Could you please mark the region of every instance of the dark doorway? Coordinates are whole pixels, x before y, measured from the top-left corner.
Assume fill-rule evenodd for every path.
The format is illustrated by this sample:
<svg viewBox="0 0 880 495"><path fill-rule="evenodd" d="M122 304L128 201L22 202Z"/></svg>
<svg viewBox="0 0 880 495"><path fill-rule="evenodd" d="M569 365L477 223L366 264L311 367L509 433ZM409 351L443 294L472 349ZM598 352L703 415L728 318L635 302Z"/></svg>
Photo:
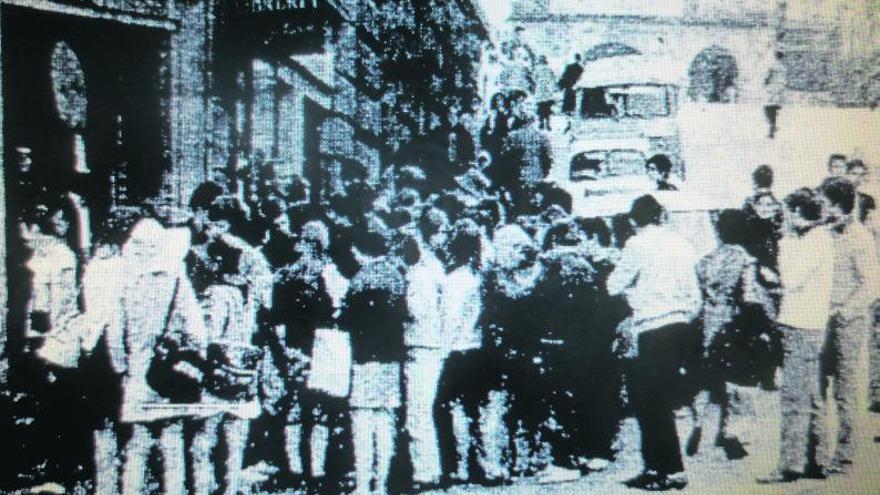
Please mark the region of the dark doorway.
<svg viewBox="0 0 880 495"><path fill-rule="evenodd" d="M77 197L88 212L79 226L73 225L70 230L89 233L88 239L65 240L78 257L80 267L88 253L87 247L100 237L115 205L136 205L160 191L164 174L169 168L167 112L163 110L168 101L168 32L114 22L2 5L3 132L3 163L7 195L5 210L7 218L8 327L7 353L10 365L8 381L12 393L25 392L21 401L0 404L0 436L16 447L16 454L0 471L0 491L54 480L68 487L91 478L91 434L119 388L107 383L112 374L91 362L80 362L80 368L69 370L50 367L34 356L31 340L25 338L25 309L31 288L30 272L24 268L29 255L20 236L20 223L33 223L39 215L38 205L52 204L60 198ZM71 102L59 98L59 71L69 77L65 84L82 103L81 114L72 121L62 108ZM21 167L19 161L23 148L30 149L30 167ZM17 418L28 418L25 424L13 424Z"/></svg>

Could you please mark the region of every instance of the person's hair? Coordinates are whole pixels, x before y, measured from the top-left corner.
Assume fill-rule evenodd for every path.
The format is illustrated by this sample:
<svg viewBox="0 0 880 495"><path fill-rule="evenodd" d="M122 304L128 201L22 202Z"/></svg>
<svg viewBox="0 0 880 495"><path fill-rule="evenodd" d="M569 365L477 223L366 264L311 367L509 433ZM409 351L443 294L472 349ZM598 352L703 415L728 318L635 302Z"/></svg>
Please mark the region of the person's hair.
<svg viewBox="0 0 880 495"><path fill-rule="evenodd" d="M855 189L852 183L848 180L841 177L831 177L824 180L819 189L824 196L834 205L840 207L843 212L848 214L853 211L855 204Z"/></svg>
<svg viewBox="0 0 880 495"><path fill-rule="evenodd" d="M218 221L228 221L231 227L235 226L245 221L245 217L244 212L237 208L233 201L225 200L216 200L207 207L208 219L215 222Z"/></svg>
<svg viewBox="0 0 880 495"><path fill-rule="evenodd" d="M801 188L789 194L784 200L785 205L790 211L795 212L808 221L817 221L821 218L822 212L822 206L814 191L808 188Z"/></svg>
<svg viewBox="0 0 880 495"><path fill-rule="evenodd" d="M719 238L722 243L732 245L745 245L749 239L749 232L747 215L742 210L734 209L725 209L719 215L716 225L716 230Z"/></svg>
<svg viewBox="0 0 880 495"><path fill-rule="evenodd" d="M546 251L558 246L572 246L577 244L577 242L572 242L572 237L577 236L578 228L576 224L572 221L561 221L551 226L544 236L543 244L542 248Z"/></svg>
<svg viewBox="0 0 880 495"><path fill-rule="evenodd" d="M862 160L858 159L854 159L846 162L846 169L847 173L851 173L854 169L859 168L864 169L862 170L867 171L867 166Z"/></svg>
<svg viewBox="0 0 880 495"><path fill-rule="evenodd" d="M671 173L673 166L672 162L669 157L663 154L658 154L653 156L646 161L646 168L652 165L662 176L666 177Z"/></svg>
<svg viewBox="0 0 880 495"><path fill-rule="evenodd" d="M223 188L219 184L209 181L203 183L196 187L190 198L189 205L192 210L198 209L199 208L207 210L216 200L220 196L224 194Z"/></svg>
<svg viewBox="0 0 880 495"><path fill-rule="evenodd" d="M830 168L831 163L837 161L846 161L846 156L842 154L831 154L828 159L827 164Z"/></svg>
<svg viewBox="0 0 880 495"><path fill-rule="evenodd" d="M657 225L661 224L665 211L664 207L651 195L644 195L634 200L629 213L629 216L638 227L644 227L652 224Z"/></svg>
<svg viewBox="0 0 880 495"><path fill-rule="evenodd" d="M283 215L287 215L288 206L286 202L279 198L274 198L262 204L262 212L265 218L273 220Z"/></svg>
<svg viewBox="0 0 880 495"><path fill-rule="evenodd" d="M576 61L581 61L582 58L580 54L579 53L575 53L574 57Z"/></svg>
<svg viewBox="0 0 880 495"><path fill-rule="evenodd" d="M752 178L754 185L760 188L771 188L774 178L773 168L765 164L757 167L752 174Z"/></svg>
<svg viewBox="0 0 880 495"><path fill-rule="evenodd" d="M421 255L419 250L417 241L411 235L404 235L400 241L396 243L395 250L396 254L400 256L404 263L408 266L412 266L419 262Z"/></svg>
<svg viewBox="0 0 880 495"><path fill-rule="evenodd" d="M502 108L507 106L507 98L504 93L499 92L492 95L490 99L490 110L501 110Z"/></svg>
<svg viewBox="0 0 880 495"><path fill-rule="evenodd" d="M465 265L477 266L480 260L481 246L481 239L480 230L477 224L471 219L464 219L457 221L453 228L453 233L449 243L448 250L454 259Z"/></svg>
<svg viewBox="0 0 880 495"><path fill-rule="evenodd" d="M545 209L555 205L559 207L569 216L573 210L573 200L571 194L566 190L556 186L551 186L543 189L542 193L544 196Z"/></svg>
<svg viewBox="0 0 880 495"><path fill-rule="evenodd" d="M589 237L595 236L601 246L608 247L611 243L611 231L606 223L601 218L578 218L574 220L583 233Z"/></svg>

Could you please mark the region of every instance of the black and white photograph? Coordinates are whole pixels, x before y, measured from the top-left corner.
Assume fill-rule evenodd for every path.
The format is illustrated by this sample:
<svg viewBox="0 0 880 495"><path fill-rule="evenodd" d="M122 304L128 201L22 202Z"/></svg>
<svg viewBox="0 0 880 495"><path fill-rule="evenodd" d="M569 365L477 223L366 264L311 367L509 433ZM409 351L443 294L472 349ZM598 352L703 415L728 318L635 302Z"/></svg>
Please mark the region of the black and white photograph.
<svg viewBox="0 0 880 495"><path fill-rule="evenodd" d="M674 493L707 494L880 494L880 166L880 0L0 0L0 493L12 495L539 495Z"/></svg>

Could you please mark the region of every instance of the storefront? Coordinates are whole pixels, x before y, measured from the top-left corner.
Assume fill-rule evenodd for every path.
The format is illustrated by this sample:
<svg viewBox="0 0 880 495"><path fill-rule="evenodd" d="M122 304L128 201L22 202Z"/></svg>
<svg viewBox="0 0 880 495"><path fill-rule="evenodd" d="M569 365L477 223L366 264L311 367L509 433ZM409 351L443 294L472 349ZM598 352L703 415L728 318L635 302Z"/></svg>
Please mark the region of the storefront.
<svg viewBox="0 0 880 495"><path fill-rule="evenodd" d="M3 171L0 181L0 259L0 388L5 400L23 391L29 399L15 404L23 410L4 411L0 434L14 443L18 437L29 439L20 445L23 454L10 464L8 480L32 472L33 466L44 466L45 474L88 478L89 460L79 443L87 449L90 441L74 390L60 390L52 370L34 370L37 362L28 344L27 308L32 275L23 265L30 254L24 240L53 210L62 210L69 227L63 240L77 258L77 272L95 244L106 238L115 218L128 209L150 202L182 205L206 173L205 147L208 41L211 12L203 0L129 0L53 1L5 0L0 3L0 48L2 123L0 149ZM68 466L55 465L39 457L53 450L44 440L71 447ZM30 423L14 427L8 423L26 417Z"/></svg>

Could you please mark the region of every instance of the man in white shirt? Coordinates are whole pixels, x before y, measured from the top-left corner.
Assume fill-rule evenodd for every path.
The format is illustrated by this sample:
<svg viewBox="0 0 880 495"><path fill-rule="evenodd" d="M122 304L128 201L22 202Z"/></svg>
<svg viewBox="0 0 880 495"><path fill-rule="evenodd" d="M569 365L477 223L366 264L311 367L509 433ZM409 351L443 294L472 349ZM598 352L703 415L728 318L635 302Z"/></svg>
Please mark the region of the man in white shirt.
<svg viewBox="0 0 880 495"><path fill-rule="evenodd" d="M477 466L476 455L480 420L479 413L481 402L486 399L485 389L474 385L474 381L480 379L479 368L482 364L476 351L482 347L482 331L477 325L483 307L481 294L482 278L480 274L481 242L482 233L476 223L469 219L462 219L455 224L444 261L446 274L442 287L442 297L439 316L443 324L443 334L447 337L449 355L441 377L435 410L444 473L459 480L475 481L470 474Z"/></svg>
<svg viewBox="0 0 880 495"><path fill-rule="evenodd" d="M690 374L701 350L701 335L692 321L698 312L700 295L695 270L696 257L687 242L665 225L667 213L653 196L646 195L634 200L629 216L636 233L624 246L618 263L607 282L608 293L613 296L623 294L632 310L632 315L620 328L630 347L626 355L632 359L627 377L629 395L641 432L644 467L642 474L626 482L627 486L651 490L680 489L687 485L673 411L695 388Z"/></svg>
<svg viewBox="0 0 880 495"><path fill-rule="evenodd" d="M870 232L857 218L857 196L855 186L848 178L837 177L828 179L819 187L826 200L826 215L833 242L833 276L831 288L831 309L828 338L832 368L829 373L833 381L838 414L837 445L831 463L826 468L826 475L848 472L852 464L857 440L856 421L857 388L856 369L861 365L860 357L865 335L867 331L869 308L876 299L880 277L880 267L873 238Z"/></svg>
<svg viewBox="0 0 880 495"><path fill-rule="evenodd" d="M442 300L442 287L446 276L438 254L445 243L448 229L448 219L443 211L429 206L424 210L418 222L420 259L407 273L407 303L412 321L407 324L404 336L408 357L404 367L406 383L406 426L410 439L409 449L413 467L413 482L420 491L438 483L442 474L441 469L437 432L433 414L439 380L448 351L448 340L444 334L440 308Z"/></svg>
<svg viewBox="0 0 880 495"><path fill-rule="evenodd" d="M784 357L780 387L781 420L780 454L777 469L757 481L764 483L789 482L801 477L821 477L817 461L821 456L819 448L824 448L824 442L819 441L822 435L824 401L821 386L820 356L825 339L831 301L833 246L831 236L827 228L819 223L821 215L821 203L810 189L802 188L785 198L787 234L779 243L778 265L782 288L781 298L777 321L783 336ZM810 442L817 447L812 456L808 455Z"/></svg>

